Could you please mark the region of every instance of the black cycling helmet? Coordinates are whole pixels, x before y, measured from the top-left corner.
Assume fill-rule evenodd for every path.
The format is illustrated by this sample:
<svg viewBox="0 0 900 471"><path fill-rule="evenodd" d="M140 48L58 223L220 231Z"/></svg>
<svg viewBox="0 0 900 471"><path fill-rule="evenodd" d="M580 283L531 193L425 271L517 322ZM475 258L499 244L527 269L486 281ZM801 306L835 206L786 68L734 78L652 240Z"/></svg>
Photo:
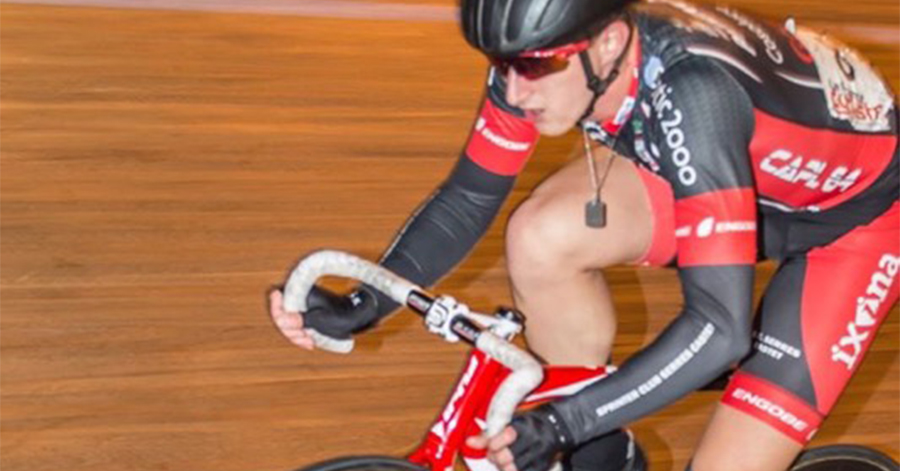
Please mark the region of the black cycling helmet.
<svg viewBox="0 0 900 471"><path fill-rule="evenodd" d="M470 44L490 57L514 57L524 52L559 46L590 37L604 24L633 0L461 0L461 21L464 34Z"/></svg>

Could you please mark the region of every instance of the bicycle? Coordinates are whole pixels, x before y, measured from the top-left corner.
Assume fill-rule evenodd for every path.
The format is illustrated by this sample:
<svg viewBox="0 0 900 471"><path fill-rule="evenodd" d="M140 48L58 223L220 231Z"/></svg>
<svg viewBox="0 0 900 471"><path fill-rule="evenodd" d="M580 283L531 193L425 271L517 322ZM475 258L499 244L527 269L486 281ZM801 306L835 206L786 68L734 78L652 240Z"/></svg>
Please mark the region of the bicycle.
<svg viewBox="0 0 900 471"><path fill-rule="evenodd" d="M496 467L487 460L485 452L465 446L465 439L474 435L499 433L509 422L517 408L526 408L575 393L615 371L615 367L561 367L541 364L530 354L510 342L523 330L524 317L513 309L499 307L492 316L478 313L449 296L436 296L380 266L344 252L324 250L313 253L301 260L292 272L284 289L284 308L291 311L305 312L307 293L321 276L335 276L359 280L381 291L422 317L428 330L449 342L463 341L474 346L449 399L421 443L405 458L378 456L355 456L343 457L303 467L296 471L452 471L459 456L469 471L497 471ZM808 450L800 456L790 471L897 471L899 465L888 456L864 447L841 445ZM311 331L316 347L338 353L349 353L353 348L353 339L335 340ZM630 446L629 455L637 452Z"/></svg>

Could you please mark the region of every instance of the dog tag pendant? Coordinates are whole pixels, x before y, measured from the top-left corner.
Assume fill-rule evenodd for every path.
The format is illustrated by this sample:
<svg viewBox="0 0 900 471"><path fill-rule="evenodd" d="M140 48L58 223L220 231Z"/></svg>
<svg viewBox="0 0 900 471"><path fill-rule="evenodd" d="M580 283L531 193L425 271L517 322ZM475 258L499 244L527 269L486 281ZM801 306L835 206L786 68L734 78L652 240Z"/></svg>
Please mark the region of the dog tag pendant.
<svg viewBox="0 0 900 471"><path fill-rule="evenodd" d="M593 228L603 228L606 224L606 206L604 202L598 198L591 199L593 200L588 201L585 207L585 222L588 227Z"/></svg>

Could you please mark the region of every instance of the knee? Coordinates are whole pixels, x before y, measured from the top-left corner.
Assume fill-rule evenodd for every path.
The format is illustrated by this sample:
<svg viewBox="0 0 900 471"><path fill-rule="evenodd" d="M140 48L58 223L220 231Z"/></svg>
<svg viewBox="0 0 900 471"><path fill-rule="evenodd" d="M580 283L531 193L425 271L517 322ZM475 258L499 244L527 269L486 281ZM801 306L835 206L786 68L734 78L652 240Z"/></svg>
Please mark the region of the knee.
<svg viewBox="0 0 900 471"><path fill-rule="evenodd" d="M567 235L566 221L554 211L552 202L540 197L531 197L522 203L511 216L506 230L506 249L507 261L511 275L515 278L526 276L550 276L558 274L562 270L582 269L576 264L575 250L571 243L571 234Z"/></svg>

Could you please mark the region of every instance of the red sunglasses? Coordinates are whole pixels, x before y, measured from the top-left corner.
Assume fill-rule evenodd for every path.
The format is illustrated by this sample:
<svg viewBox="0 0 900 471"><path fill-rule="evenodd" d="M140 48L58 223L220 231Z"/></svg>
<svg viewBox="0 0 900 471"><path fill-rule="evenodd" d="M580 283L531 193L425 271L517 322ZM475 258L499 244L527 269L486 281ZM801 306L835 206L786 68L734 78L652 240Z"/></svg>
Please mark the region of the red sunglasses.
<svg viewBox="0 0 900 471"><path fill-rule="evenodd" d="M585 40L554 48L525 52L516 57L507 59L495 58L491 59L491 63L504 77L511 68L519 75L530 80L534 80L556 72L562 71L568 67L570 57L588 49L591 41Z"/></svg>

